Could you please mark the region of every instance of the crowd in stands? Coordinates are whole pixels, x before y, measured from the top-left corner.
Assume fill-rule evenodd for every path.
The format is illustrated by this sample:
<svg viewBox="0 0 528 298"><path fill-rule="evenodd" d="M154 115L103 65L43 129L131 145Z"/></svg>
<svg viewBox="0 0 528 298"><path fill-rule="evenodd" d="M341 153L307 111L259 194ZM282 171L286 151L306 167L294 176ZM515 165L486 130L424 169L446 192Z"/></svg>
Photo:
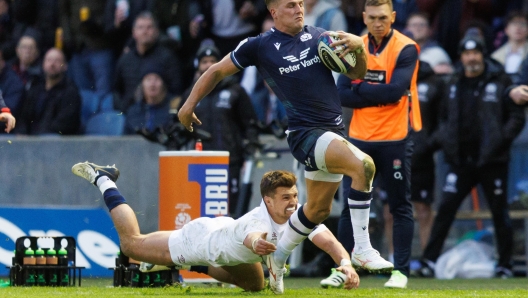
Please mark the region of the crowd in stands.
<svg viewBox="0 0 528 298"><path fill-rule="evenodd" d="M203 40L212 40L222 57L234 49L242 39L270 29L273 25L263 0L192 1L188 0L0 0L0 88L6 104L19 123L12 134L85 134L89 119L100 113L121 113L127 118L123 134L133 134L141 128L153 129L170 117L166 114L171 108L178 108L185 90L193 86L197 64L196 54ZM468 30L478 31L487 42L489 53L513 77L518 76L520 66L528 54L526 6L523 1L500 1L486 0L464 1L434 1L411 0L393 2L397 16L393 28L410 34L421 47L420 59L428 63L437 74L450 75L457 60L457 43ZM364 32L362 1L342 0L305 0L305 23L333 30L344 30L358 35ZM253 68L249 69L237 77L249 95L259 121L265 126L274 121L286 121L283 107ZM155 97L153 84L160 87ZM64 63L46 61L47 57Z"/></svg>

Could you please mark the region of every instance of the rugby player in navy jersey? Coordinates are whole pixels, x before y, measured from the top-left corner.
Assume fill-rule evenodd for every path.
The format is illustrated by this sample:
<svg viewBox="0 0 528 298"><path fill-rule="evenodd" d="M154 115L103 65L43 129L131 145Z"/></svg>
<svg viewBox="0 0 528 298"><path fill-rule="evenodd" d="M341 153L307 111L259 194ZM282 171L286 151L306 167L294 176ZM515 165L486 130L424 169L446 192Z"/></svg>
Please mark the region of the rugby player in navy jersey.
<svg viewBox="0 0 528 298"><path fill-rule="evenodd" d="M305 165L305 172L307 192L307 202L290 217L288 227L277 245L277 250L265 258L270 274L270 286L273 292L279 294L284 292L283 278L286 260L296 246L306 238L311 231L329 215L332 201L344 174L353 178L349 198L355 245L361 247L353 258L354 265L372 271L392 271L393 265L389 262L385 261L371 245L368 232L372 181L375 172L374 161L344 138L340 101L331 71L323 64L317 53L317 39L324 29L304 25L304 2L300 0L264 0L275 22L275 27L259 36L248 38L240 42L237 48L218 63L212 66L200 77L187 100L178 113L181 122L188 130L193 131L193 123L202 124L193 112L199 101L206 95L223 79L251 65L255 65L261 74L285 107L288 118L288 144L293 155L297 160ZM339 40L330 46L345 46L342 56L352 51L356 52L357 64L346 74L352 79L364 78L366 70L366 59L361 38L354 35L339 31ZM343 260L340 266L351 266L350 260Z"/></svg>

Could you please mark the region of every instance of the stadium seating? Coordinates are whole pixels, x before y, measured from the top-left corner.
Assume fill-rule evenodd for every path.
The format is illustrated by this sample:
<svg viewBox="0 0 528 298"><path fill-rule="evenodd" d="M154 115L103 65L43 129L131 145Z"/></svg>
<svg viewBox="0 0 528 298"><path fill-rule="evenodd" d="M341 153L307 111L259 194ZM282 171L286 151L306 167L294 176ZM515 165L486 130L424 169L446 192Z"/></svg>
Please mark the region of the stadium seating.
<svg viewBox="0 0 528 298"><path fill-rule="evenodd" d="M125 122L125 116L119 111L112 110L110 111L101 112L93 116L87 121L86 125L85 134L88 135L95 135L118 136L123 135Z"/></svg>

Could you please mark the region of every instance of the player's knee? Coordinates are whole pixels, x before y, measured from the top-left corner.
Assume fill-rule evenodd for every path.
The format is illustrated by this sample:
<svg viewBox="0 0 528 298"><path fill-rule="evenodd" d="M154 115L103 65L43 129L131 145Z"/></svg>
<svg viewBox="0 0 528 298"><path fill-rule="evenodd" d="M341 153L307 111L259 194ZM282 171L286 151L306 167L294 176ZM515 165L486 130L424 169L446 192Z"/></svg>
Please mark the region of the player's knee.
<svg viewBox="0 0 528 298"><path fill-rule="evenodd" d="M366 181L372 181L374 177L376 168L373 160L370 156L366 155L362 161L363 163L363 169Z"/></svg>
<svg viewBox="0 0 528 298"><path fill-rule="evenodd" d="M125 255L130 257L134 255L134 249L133 245L130 244L132 243L125 241L121 241L120 246L121 252Z"/></svg>
<svg viewBox="0 0 528 298"><path fill-rule="evenodd" d="M129 237L125 239L122 237L120 237L120 248L123 254L124 254L129 257L136 258L137 258L137 251L140 247L140 245L138 245L139 241L136 241L139 239L135 239L131 237Z"/></svg>

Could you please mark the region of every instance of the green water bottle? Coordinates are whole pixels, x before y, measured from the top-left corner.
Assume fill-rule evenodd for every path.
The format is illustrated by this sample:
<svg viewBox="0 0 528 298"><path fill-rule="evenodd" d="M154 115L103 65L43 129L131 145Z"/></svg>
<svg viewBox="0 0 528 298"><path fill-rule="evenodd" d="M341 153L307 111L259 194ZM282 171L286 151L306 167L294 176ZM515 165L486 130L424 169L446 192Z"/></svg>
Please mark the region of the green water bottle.
<svg viewBox="0 0 528 298"><path fill-rule="evenodd" d="M68 262L68 253L66 249L62 248L58 250L58 263L61 268L59 270L59 276L58 285L63 286L68 286L70 283L69 275Z"/></svg>
<svg viewBox="0 0 528 298"><path fill-rule="evenodd" d="M140 287L141 285L141 277L139 269L139 261L134 260L130 258L129 259L129 266L128 268L130 272L130 286L133 287Z"/></svg>
<svg viewBox="0 0 528 298"><path fill-rule="evenodd" d="M40 267L45 266L46 266L46 259L44 250L42 248L38 248L35 252L36 265ZM46 280L45 276L46 270L45 268L37 268L36 273L37 278L36 281L36 285L41 286L46 286Z"/></svg>
<svg viewBox="0 0 528 298"><path fill-rule="evenodd" d="M114 287L119 287L123 285L123 268L121 260L120 251L118 251L117 254L117 256L115 260L115 267L113 275L113 283Z"/></svg>
<svg viewBox="0 0 528 298"><path fill-rule="evenodd" d="M23 262L24 268L25 274L24 272L24 277L25 285L28 286L35 286L36 282L36 272L34 268L33 268L36 264L35 253L31 248L27 248L25 251Z"/></svg>
<svg viewBox="0 0 528 298"><path fill-rule="evenodd" d="M48 285L53 286L57 286L58 284L58 272L56 268L55 268L58 264L58 260L56 251L53 249L49 249L46 254L47 254L46 263L46 264L51 268L47 269L47 277Z"/></svg>

